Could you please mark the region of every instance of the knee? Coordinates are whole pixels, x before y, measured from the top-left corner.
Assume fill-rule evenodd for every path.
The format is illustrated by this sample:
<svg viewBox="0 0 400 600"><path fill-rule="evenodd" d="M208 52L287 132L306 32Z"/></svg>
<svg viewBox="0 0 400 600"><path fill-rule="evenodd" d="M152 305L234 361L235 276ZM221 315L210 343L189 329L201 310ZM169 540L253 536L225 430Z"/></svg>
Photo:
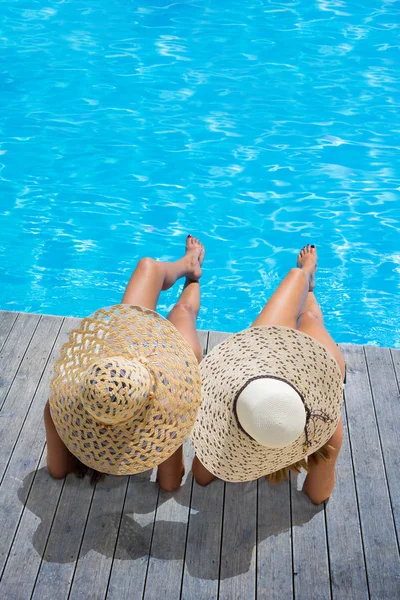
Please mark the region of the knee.
<svg viewBox="0 0 400 600"><path fill-rule="evenodd" d="M158 481L160 489L161 489L166 492L171 492L175 491L179 488L181 484L181 480L175 480L163 481L159 479Z"/></svg>
<svg viewBox="0 0 400 600"><path fill-rule="evenodd" d="M177 303L171 311L172 320L175 324L182 323L196 323L198 312L196 308L189 303ZM200 359L202 359L202 355Z"/></svg>
<svg viewBox="0 0 400 600"><path fill-rule="evenodd" d="M197 484L203 487L205 487L209 485L213 480L214 482L215 477L209 478L211 477L206 478L199 475L197 475L193 473L194 478Z"/></svg>
<svg viewBox="0 0 400 600"><path fill-rule="evenodd" d="M174 306L173 310L177 315L179 314L184 315L188 315L192 316L196 314L196 312L191 304L187 303L179 303Z"/></svg>
<svg viewBox="0 0 400 600"><path fill-rule="evenodd" d="M136 270L139 270L147 273L153 271L158 268L158 264L156 260L153 259L148 257L145 257L140 259L137 265Z"/></svg>
<svg viewBox="0 0 400 600"><path fill-rule="evenodd" d="M216 479L216 476L209 472L199 460L195 454L192 464L192 473L195 480L197 484L204 487L206 486Z"/></svg>
<svg viewBox="0 0 400 600"><path fill-rule="evenodd" d="M305 320L322 323L320 316L316 313L315 313L311 310L307 310L299 314L299 321L301 320L305 321Z"/></svg>
<svg viewBox="0 0 400 600"><path fill-rule="evenodd" d="M289 273L290 273L292 277L303 278L304 278L308 280L307 276L305 272L302 268L296 267L294 267L290 269Z"/></svg>
<svg viewBox="0 0 400 600"><path fill-rule="evenodd" d="M69 473L68 471L64 469L56 468L48 464L47 469L50 475L53 479L64 479Z"/></svg>

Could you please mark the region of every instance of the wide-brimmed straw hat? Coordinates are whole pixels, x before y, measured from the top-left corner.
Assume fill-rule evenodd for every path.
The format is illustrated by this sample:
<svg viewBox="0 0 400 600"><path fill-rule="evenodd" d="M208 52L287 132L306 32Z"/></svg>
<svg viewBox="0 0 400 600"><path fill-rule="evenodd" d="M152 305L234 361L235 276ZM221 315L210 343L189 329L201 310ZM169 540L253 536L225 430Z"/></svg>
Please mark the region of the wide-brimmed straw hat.
<svg viewBox="0 0 400 600"><path fill-rule="evenodd" d="M338 424L343 397L343 386L340 368L334 357L312 337L296 330L284 327L269 326L265 327L253 327L231 336L212 350L200 364L202 383L202 401L191 436L192 443L200 461L211 473L224 480L234 482L254 480L296 463L319 449L330 439Z"/></svg>
<svg viewBox="0 0 400 600"><path fill-rule="evenodd" d="M140 307L120 304L102 309L81 321L79 328L72 331L68 341L62 348L60 358L55 365L55 374L51 383L50 411L56 430L71 453L87 466L107 474L135 474L152 468L167 459L186 439L193 425L201 398L201 388L198 362L189 345L171 323L153 311Z"/></svg>

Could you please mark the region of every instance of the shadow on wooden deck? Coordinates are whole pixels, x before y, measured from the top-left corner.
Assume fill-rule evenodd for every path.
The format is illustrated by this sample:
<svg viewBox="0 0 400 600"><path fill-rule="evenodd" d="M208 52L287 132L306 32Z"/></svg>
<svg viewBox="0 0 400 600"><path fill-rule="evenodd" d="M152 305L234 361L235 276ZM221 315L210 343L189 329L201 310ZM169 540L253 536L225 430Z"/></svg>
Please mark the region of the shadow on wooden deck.
<svg viewBox="0 0 400 600"><path fill-rule="evenodd" d="M37 528L32 537L32 544L38 555L51 563L72 563L76 560L68 545L63 544L67 536L77 540L82 533L82 522L73 516L79 514L81 500L79 492L84 488L88 488L88 481L83 482L71 475L68 479L68 485L72 500L69 504L69 511L57 513L56 519L46 510L49 476L46 468L28 473L18 491L18 500L24 506L34 479L37 492L29 499L28 508L39 520ZM153 508L149 499L159 496L158 484L151 480L152 471L134 477L136 485L135 493L130 502L129 515L124 511L121 518L120 506L110 506L103 512L98 523L99 531L106 528L118 531L118 551L117 555L104 536L94 537L80 553L80 558L92 550L107 558L132 561L148 556L154 525L153 520L143 526L134 519L138 515L153 515ZM203 537L203 550L210 545L204 542L209 537L214 542L213 536L215 528L220 526L211 515L221 514L221 501L211 503L209 490L200 488L195 502L188 502L188 489L193 483L187 479L181 489L173 494L160 493L157 505L158 510L171 498L187 511L191 511L190 518L191 536L197 540ZM324 505L314 506L301 491L296 490L292 492L297 496L298 511L292 523L286 517L286 511L282 509L283 503L274 512L271 519L263 519L258 531L257 543L289 531L291 527L301 527L324 509ZM152 547L152 557L167 561L181 559L182 549L172 547L169 540L177 534L181 537L186 537L187 523L161 520L157 522L158 534L158 547ZM187 567L191 576L201 579L218 579L218 573L209 562L198 563L187 556ZM224 578L229 578L248 572L255 543L252 548L250 542L247 554L240 554L238 562L228 564L224 571ZM109 493L113 488L125 489L127 485L125 478L115 477L107 477L107 481L97 484L98 489L105 487ZM52 527L52 536L56 542L51 549L44 544ZM245 505L246 486L243 486L242 492ZM247 484L251 493L252 484ZM198 548L194 546L193 550L197 552ZM192 551L187 548L187 553Z"/></svg>

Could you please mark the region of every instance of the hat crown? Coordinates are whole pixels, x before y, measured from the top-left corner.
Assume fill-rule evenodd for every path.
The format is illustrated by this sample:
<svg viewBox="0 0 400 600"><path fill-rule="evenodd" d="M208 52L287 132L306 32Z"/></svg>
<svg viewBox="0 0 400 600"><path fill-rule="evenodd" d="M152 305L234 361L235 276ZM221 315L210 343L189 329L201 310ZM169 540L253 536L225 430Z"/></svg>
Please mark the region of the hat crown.
<svg viewBox="0 0 400 600"><path fill-rule="evenodd" d="M272 377L262 377L249 382L242 390L237 399L236 410L237 416L241 426L255 441L264 446L272 448L281 448L287 446L296 440L304 431L306 423L306 413L303 401L299 392L286 382Z"/></svg>
<svg viewBox="0 0 400 600"><path fill-rule="evenodd" d="M149 369L138 359L129 360L120 356L115 356L96 360L86 370L83 374L80 383L80 400L83 404L85 409L96 421L105 425L117 425L138 418L146 408L154 390L153 378Z"/></svg>

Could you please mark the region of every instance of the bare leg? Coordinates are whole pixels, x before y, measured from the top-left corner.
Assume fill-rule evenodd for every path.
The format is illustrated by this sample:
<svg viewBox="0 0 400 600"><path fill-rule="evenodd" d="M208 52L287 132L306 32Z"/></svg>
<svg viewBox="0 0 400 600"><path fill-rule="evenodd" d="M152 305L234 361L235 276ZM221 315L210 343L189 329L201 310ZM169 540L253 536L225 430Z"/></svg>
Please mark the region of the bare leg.
<svg viewBox="0 0 400 600"><path fill-rule="evenodd" d="M324 321L323 315L320 307L317 301L313 291L310 291L307 295L306 299L303 305L300 315L305 312L310 312L323 323Z"/></svg>
<svg viewBox="0 0 400 600"><path fill-rule="evenodd" d="M271 325L284 326L292 328L296 328L297 320L300 313L307 298L310 289L314 284L314 276L316 268L317 256L316 250L314 246L307 245L300 253L298 259L298 267L291 270L278 287L265 306L261 313L253 323L252 326L262 326Z"/></svg>
<svg viewBox="0 0 400 600"><path fill-rule="evenodd" d="M342 374L342 378L344 379L345 373L345 363L342 355L338 347L325 327L322 312L318 304L313 292L310 292L298 318L296 327L298 330L311 336L327 348L327 349L334 357L338 363Z"/></svg>
<svg viewBox="0 0 400 600"><path fill-rule="evenodd" d="M158 262L150 258L142 258L139 262L130 279L122 299L122 303L129 304L134 304L155 310L159 296L161 291L171 288L177 280L182 277L188 277L193 280L198 280L201 275L201 270L199 262L199 256L202 247L196 239L189 235L186 242L186 253L182 258L174 262Z"/></svg>
<svg viewBox="0 0 400 600"><path fill-rule="evenodd" d="M200 285L198 281L194 281L190 279L186 279L185 285L180 297L168 316L168 318L187 341L196 356L199 363L202 359L202 351L196 330L196 323L197 317L200 307ZM176 452L158 467L158 472L157 477L160 487L166 491L171 492L179 487L184 473L183 450L182 445ZM201 252L199 260L200 267L204 259L204 251Z"/></svg>

